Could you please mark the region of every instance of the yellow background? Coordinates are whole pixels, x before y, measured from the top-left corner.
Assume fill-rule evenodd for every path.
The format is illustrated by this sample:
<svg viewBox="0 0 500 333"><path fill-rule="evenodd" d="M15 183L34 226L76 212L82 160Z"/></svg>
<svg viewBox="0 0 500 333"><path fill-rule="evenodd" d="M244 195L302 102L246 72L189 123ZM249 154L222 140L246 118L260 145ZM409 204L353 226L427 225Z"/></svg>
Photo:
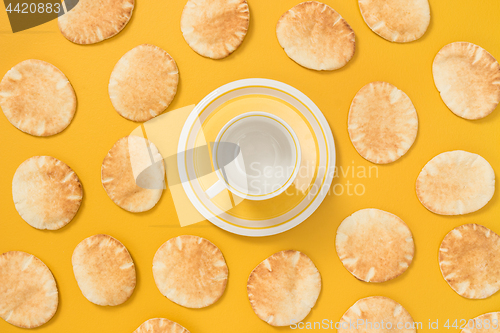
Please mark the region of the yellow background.
<svg viewBox="0 0 500 333"><path fill-rule="evenodd" d="M391 297L401 303L425 328L429 319L439 319L441 326L446 319L469 319L486 312L500 311L500 292L485 300L468 300L456 294L442 278L437 261L439 243L449 230L464 223L480 223L499 233L500 202L498 192L486 207L475 213L457 217L438 216L426 210L415 196L414 184L419 171L428 160L442 151L461 149L480 154L490 162L496 173L500 175L500 109L480 121L467 121L456 116L447 109L434 86L431 70L432 59L442 46L453 41L467 41L479 44L500 60L500 1L431 0L431 22L427 33L418 41L406 44L391 43L371 32L362 19L356 0L329 0L325 1L346 19L356 33L356 54L343 69L329 72L318 72L302 68L289 59L280 47L275 36L275 25L280 15L300 1L249 0L251 19L248 34L240 48L225 60L206 59L193 52L183 40L179 22L185 0L158 1L138 0L131 21L119 35L96 45L80 46L67 41L59 32L56 20L21 33L12 34L2 5L0 15L0 75L22 60L35 57L52 63L65 73L74 87L78 98L78 108L72 124L61 134L47 138L33 137L18 131L0 114L1 145L0 150L0 251L21 250L33 253L47 264L56 278L60 293L59 309L53 319L36 330L40 332L131 332L150 317L165 317L178 322L193 332L273 332L291 329L269 327L253 313L246 296L246 280L254 267L272 253L286 249L298 249L312 258L322 275L323 287L317 304L305 321L336 320L359 298L375 295ZM100 180L100 166L105 155L117 139L131 132L138 125L123 118L114 111L107 93L108 80L114 65L125 52L142 43L153 43L173 55L179 67L180 81L178 92L169 110L198 102L208 93L219 86L237 79L256 77L271 78L290 84L308 95L324 113L332 129L337 149L337 165L371 166L353 148L347 133L347 115L352 98L363 85L376 80L388 81L407 93L416 107L419 118L419 130L416 142L406 155L397 162L379 168L378 178L366 179L343 177L334 179L334 184L363 183L367 188L364 196L330 195L310 218L294 229L279 235L262 238L249 238L230 234L206 222L183 228L179 227L171 195L166 190L156 208L141 214L128 213L112 203L103 190ZM367 207L381 208L398 215L411 227L416 243L416 257L407 272L395 280L380 284L370 284L358 281L344 269L335 251L334 242L336 230L343 219L355 211ZM170 238L182 234L193 234L207 238L219 246L226 258L230 271L228 285L224 295L214 306L197 310L180 307L162 296L154 284L151 267L154 253L161 244ZM56 157L71 166L81 179L84 189L83 203L75 219L60 231L39 231L26 224L16 212L11 195L11 179L18 165L30 156L46 154ZM83 297L74 278L71 263L72 250L83 239L96 233L107 233L117 238L128 248L136 263L138 277L136 291L124 305L113 307L102 307L92 304ZM0 332L22 332L0 319Z"/></svg>

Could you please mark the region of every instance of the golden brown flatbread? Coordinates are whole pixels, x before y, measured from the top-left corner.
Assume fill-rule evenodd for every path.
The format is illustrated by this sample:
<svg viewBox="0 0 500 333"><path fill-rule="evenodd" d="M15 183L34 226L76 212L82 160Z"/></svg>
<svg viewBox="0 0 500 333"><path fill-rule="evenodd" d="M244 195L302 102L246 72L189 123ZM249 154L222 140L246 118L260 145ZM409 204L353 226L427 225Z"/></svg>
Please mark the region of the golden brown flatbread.
<svg viewBox="0 0 500 333"><path fill-rule="evenodd" d="M349 25L334 9L323 3L315 1L308 1L299 4L284 13L279 20L276 27L276 32L279 43L289 57L294 61L300 65L307 68L317 70L334 70L343 67L353 57L355 50L355 36L354 32Z"/></svg>
<svg viewBox="0 0 500 333"><path fill-rule="evenodd" d="M479 316L467 322L467 328L463 329L460 333L500 333L500 312L490 312L492 313L487 313Z"/></svg>
<svg viewBox="0 0 500 333"><path fill-rule="evenodd" d="M164 318L154 318L146 321L137 328L133 333L190 333L189 331L179 324Z"/></svg>
<svg viewBox="0 0 500 333"><path fill-rule="evenodd" d="M314 264L308 256L298 251L286 250L274 254L262 262L251 272L247 284L247 289L249 300L254 311L258 317L270 325L275 326L289 326L301 321L306 317L314 306L321 290L321 276Z"/></svg>
<svg viewBox="0 0 500 333"><path fill-rule="evenodd" d="M54 315L58 306L58 289L54 278L48 267L38 258L30 254L19 251L12 251L0 254L0 317L13 325L23 328L34 328L42 325L49 321Z"/></svg>
<svg viewBox="0 0 500 333"><path fill-rule="evenodd" d="M370 333L383 332L406 333L413 333L417 332L414 322L411 316L404 307L392 299L380 296L374 296L361 299L348 309L339 322L339 326L338 333ZM350 324L355 322L355 326Z"/></svg>
<svg viewBox="0 0 500 333"><path fill-rule="evenodd" d="M216 302L222 295L226 287L228 275L228 268L221 252L214 244L204 238L188 235L183 235L171 239L164 243L157 251L153 260L153 272L155 283L162 294L172 301L182 306L190 308L199 308L206 307Z"/></svg>
<svg viewBox="0 0 500 333"><path fill-rule="evenodd" d="M383 38L393 42L410 42L418 39L424 35L430 23L430 9L428 0L358 0L359 6L364 20L371 30Z"/></svg>
<svg viewBox="0 0 500 333"><path fill-rule="evenodd" d="M378 209L362 209L347 217L339 226L336 237L336 245L337 253L345 268L358 279L367 282L384 282L395 278L405 272L413 260L414 252L414 243L411 231L404 221L395 215Z"/></svg>
<svg viewBox="0 0 500 333"><path fill-rule="evenodd" d="M494 171L489 163L482 157L476 154L458 150L441 153L429 161L424 167L417 178L416 185L416 192L419 200L427 209L437 214L446 215L457 215L470 213L478 210L485 206L491 199L495 191L495 176Z"/></svg>
<svg viewBox="0 0 500 333"><path fill-rule="evenodd" d="M374 163L383 164L394 162L407 152L414 142L418 131L418 119L416 111L409 97L401 90L387 82L371 82L358 91L351 104L348 120L348 130L350 138L355 148L362 157Z"/></svg>
<svg viewBox="0 0 500 333"><path fill-rule="evenodd" d="M165 170L162 161L162 157L153 143L143 138L136 136L127 136L118 140L110 150L104 160L101 169L101 181L106 192L116 205L130 212L141 212L146 211L154 207L159 200L163 191Z"/></svg>
<svg viewBox="0 0 500 333"><path fill-rule="evenodd" d="M78 244L73 253L72 258L73 271L79 287L85 297L92 303L103 306L115 306L123 303L130 298L135 288L136 282L136 275L135 266L131 256L125 246L116 239L108 235L100 234L86 238Z"/></svg>
<svg viewBox="0 0 500 333"><path fill-rule="evenodd" d="M22 218L29 224L35 228L40 229L56 230L62 228L72 220L78 211L82 201L83 193L82 186L77 175L69 166L54 157L46 156L35 156L26 160L19 166L14 175L12 183L12 193L16 209Z"/></svg>
<svg viewBox="0 0 500 333"><path fill-rule="evenodd" d="M179 77L177 66L173 58L164 50L156 46L148 44L142 44L127 52L118 62L115 66L111 74L108 89L110 98L114 107L120 115L127 119L134 121L143 122L151 119L162 113L174 99L177 89Z"/></svg>
<svg viewBox="0 0 500 333"><path fill-rule="evenodd" d="M134 0L79 0L76 6L63 15L59 16L58 21L59 28L64 37L70 41L79 44L93 44L112 37L119 33L127 24L131 18L134 7Z"/></svg>
<svg viewBox="0 0 500 333"><path fill-rule="evenodd" d="M465 224L454 229L446 235L441 244L439 254L439 262L441 271L445 279L452 289L460 295L467 298L474 299L484 299L496 293L500 288L500 236L491 230L481 225L475 224Z"/></svg>
<svg viewBox="0 0 500 333"><path fill-rule="evenodd" d="M181 30L186 41L191 48L197 53L205 57L216 59L225 58L237 49L243 41L248 29L250 17L249 7L246 0L188 0L183 10L181 18Z"/></svg>
<svg viewBox="0 0 500 333"><path fill-rule="evenodd" d="M489 53L478 45L466 42L455 42L445 46L439 51L434 60L432 68L435 85L439 92L443 101L450 110L455 114L463 118L472 120L483 118L490 114L497 106L500 101L500 65L496 59Z"/></svg>
<svg viewBox="0 0 500 333"><path fill-rule="evenodd" d="M7 72L0 83L0 107L11 124L23 132L36 136L50 136L61 132L72 122L76 109L76 96L72 86L64 74L57 68L51 64L41 60L29 59L19 63Z"/></svg>

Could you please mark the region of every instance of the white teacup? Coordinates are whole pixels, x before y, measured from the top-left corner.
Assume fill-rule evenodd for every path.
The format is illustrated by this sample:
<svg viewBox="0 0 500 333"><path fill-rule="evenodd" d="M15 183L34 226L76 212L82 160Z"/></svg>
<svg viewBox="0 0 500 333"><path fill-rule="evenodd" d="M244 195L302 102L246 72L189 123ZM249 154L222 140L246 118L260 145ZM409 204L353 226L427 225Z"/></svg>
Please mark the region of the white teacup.
<svg viewBox="0 0 500 333"><path fill-rule="evenodd" d="M299 141L294 131L284 120L270 113L256 111L245 113L229 121L218 134L213 146L212 161L219 180L205 192L211 199L225 189L243 198L253 200L265 200L276 196L284 192L294 180L298 172L301 159L301 153Z"/></svg>

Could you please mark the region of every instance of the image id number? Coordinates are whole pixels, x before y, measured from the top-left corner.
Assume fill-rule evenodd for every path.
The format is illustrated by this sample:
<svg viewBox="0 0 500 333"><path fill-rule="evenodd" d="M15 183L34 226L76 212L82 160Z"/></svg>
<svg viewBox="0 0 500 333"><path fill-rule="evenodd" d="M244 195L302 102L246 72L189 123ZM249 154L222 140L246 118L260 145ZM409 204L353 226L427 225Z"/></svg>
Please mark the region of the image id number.
<svg viewBox="0 0 500 333"><path fill-rule="evenodd" d="M61 8L61 4L57 3L56 4L50 3L17 3L12 9L12 3L10 3L5 10L9 13L27 13L25 14L32 13L30 14L39 13L48 13L46 14L54 13L59 14Z"/></svg>

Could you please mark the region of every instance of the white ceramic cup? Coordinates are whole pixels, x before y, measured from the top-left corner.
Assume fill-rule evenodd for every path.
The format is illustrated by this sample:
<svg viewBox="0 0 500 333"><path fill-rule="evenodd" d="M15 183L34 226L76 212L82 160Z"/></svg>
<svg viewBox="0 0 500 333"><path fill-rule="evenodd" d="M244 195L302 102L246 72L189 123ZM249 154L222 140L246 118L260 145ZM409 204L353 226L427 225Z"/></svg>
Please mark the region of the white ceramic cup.
<svg viewBox="0 0 500 333"><path fill-rule="evenodd" d="M254 111L242 114L232 119L221 129L213 145L212 156L213 166L219 179L206 192L209 198L213 198L225 188L242 198L253 200L265 200L276 196L284 192L294 180L298 172L301 159L301 153L299 141L294 131L284 120L270 113Z"/></svg>

